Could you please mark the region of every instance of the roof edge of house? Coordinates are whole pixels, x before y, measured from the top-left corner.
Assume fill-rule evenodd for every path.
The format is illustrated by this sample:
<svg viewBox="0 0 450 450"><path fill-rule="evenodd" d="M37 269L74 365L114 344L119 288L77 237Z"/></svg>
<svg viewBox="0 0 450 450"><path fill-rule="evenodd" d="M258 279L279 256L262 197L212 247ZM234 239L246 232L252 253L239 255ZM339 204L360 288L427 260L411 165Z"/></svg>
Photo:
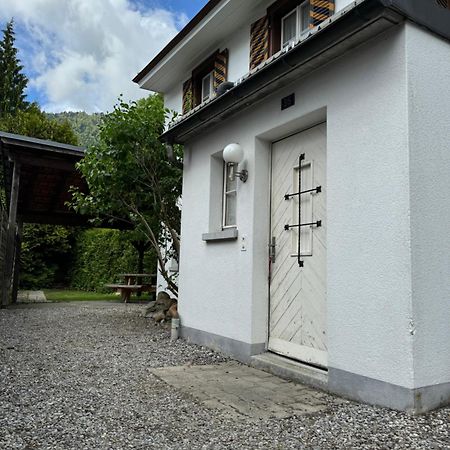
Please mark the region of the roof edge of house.
<svg viewBox="0 0 450 450"><path fill-rule="evenodd" d="M209 0L208 2L193 18L149 63L136 75L132 81L138 84L142 79L146 77L150 71L170 53L184 38L188 36L195 27L216 8L222 0Z"/></svg>

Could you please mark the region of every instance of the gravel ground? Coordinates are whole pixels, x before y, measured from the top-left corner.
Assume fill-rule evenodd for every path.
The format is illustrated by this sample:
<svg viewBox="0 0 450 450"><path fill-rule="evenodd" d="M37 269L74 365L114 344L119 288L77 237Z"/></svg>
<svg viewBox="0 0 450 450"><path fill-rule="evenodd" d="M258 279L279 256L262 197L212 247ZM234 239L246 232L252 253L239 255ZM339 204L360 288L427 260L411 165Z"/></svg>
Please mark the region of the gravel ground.
<svg viewBox="0 0 450 450"><path fill-rule="evenodd" d="M86 302L76 303L29 305L0 310L0 449L258 449L450 449L450 409L444 409L425 416L415 417L387 410L346 402L325 412L289 419L271 419L255 423L244 419L232 420L220 411L208 409L193 399L175 390L156 378L149 372L149 368L187 364L213 364L227 360L223 356L182 341L170 343L168 329L155 325L142 317L143 305Z"/></svg>

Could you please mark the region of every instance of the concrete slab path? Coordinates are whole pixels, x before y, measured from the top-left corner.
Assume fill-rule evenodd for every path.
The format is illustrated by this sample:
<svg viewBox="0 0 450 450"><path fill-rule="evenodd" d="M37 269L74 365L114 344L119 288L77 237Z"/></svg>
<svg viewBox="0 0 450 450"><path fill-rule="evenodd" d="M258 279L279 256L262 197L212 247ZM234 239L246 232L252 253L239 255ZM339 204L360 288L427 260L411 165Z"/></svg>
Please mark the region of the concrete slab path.
<svg viewBox="0 0 450 450"><path fill-rule="evenodd" d="M153 374L162 380L201 401L205 406L225 411L230 417L238 418L243 416L252 420L275 418L285 418L327 410L330 405L331 396L306 386L286 381L265 372L242 365L236 362L229 362L216 365L169 367L150 370ZM336 404L342 401L336 398Z"/></svg>

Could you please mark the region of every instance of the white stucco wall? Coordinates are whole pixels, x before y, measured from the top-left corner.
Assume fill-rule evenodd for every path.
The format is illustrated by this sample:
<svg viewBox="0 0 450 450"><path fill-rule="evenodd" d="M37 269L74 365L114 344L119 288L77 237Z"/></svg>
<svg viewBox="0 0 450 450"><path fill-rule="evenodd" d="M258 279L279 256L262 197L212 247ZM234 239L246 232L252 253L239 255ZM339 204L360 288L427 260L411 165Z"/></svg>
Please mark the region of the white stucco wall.
<svg viewBox="0 0 450 450"><path fill-rule="evenodd" d="M337 12L343 9L347 6L355 2L353 1L355 0L335 0L335 12Z"/></svg>
<svg viewBox="0 0 450 450"><path fill-rule="evenodd" d="M328 322L329 366L406 387L413 387L412 339L410 325L412 315L409 212L408 116L404 28L398 28L359 48L241 114L189 143L185 165L183 200L181 272L180 277L180 309L183 325L249 343L261 343L267 340L269 209L269 142L322 120L327 119L328 137L328 259ZM210 156L232 141L240 142L245 148L249 178L246 184L239 183L237 215L239 234L247 237L247 252L240 252L240 242L206 243L201 240L201 234L210 231L209 220L210 199ZM297 106L281 112L279 99L292 92L296 92Z"/></svg>
<svg viewBox="0 0 450 450"><path fill-rule="evenodd" d="M180 113L182 112L182 80L176 85L171 90L164 94L164 103L165 107L173 111Z"/></svg>
<svg viewBox="0 0 450 450"><path fill-rule="evenodd" d="M236 30L230 34L231 39L226 42L223 42L220 48L228 48L229 52L228 73L228 81L234 82L249 71L250 51L250 23L247 25L242 27L238 30Z"/></svg>
<svg viewBox="0 0 450 450"><path fill-rule="evenodd" d="M450 382L450 225L450 77L450 43L439 38L412 24L407 26L406 40L407 48L409 120L411 194L412 257L412 273L414 353L415 365L415 386L419 387Z"/></svg>

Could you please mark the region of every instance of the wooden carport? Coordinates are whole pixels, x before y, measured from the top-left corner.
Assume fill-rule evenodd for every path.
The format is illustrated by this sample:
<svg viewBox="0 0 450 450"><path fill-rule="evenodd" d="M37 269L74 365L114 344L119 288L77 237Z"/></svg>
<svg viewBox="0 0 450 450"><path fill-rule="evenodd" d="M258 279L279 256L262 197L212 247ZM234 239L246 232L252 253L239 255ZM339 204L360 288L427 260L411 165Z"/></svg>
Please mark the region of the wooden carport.
<svg viewBox="0 0 450 450"><path fill-rule="evenodd" d="M87 193L87 186L75 166L84 156L84 148L60 143L0 132L0 153L3 164L3 177L5 193L0 212L0 227L1 307L16 301L17 296L22 223L40 223L72 226L77 225L88 225L88 219L69 209L65 203L71 199L69 189L74 186Z"/></svg>

